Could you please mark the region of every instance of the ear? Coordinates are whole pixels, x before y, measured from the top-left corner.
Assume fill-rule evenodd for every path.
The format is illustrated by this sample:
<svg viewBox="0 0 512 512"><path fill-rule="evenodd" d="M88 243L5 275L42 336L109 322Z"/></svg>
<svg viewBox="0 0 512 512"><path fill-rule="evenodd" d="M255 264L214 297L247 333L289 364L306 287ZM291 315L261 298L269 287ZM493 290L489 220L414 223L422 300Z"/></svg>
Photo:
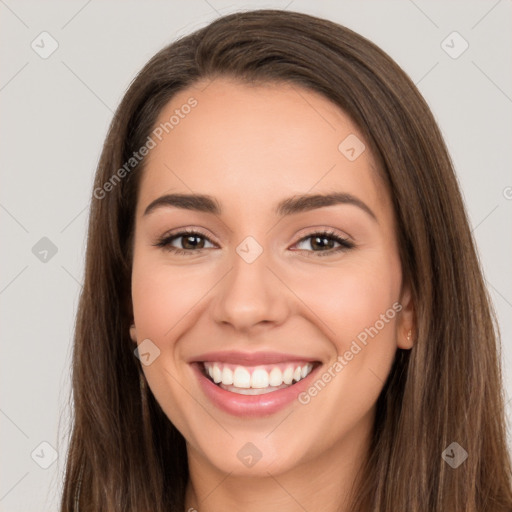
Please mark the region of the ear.
<svg viewBox="0 0 512 512"><path fill-rule="evenodd" d="M136 328L134 324L133 323L130 327L130 336L133 342L137 343L137 335Z"/></svg>
<svg viewBox="0 0 512 512"><path fill-rule="evenodd" d="M397 322L397 347L403 349L410 349L414 346L415 334L415 327L414 323L415 311L410 286L406 283L402 288L401 296L399 301L402 306Z"/></svg>

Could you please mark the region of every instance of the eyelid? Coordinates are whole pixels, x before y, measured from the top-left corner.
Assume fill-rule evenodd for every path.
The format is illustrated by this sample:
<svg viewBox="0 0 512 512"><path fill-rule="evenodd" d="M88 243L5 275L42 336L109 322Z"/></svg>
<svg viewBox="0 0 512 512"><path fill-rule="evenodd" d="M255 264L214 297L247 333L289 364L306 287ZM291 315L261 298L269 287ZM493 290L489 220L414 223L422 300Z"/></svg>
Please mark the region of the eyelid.
<svg viewBox="0 0 512 512"><path fill-rule="evenodd" d="M304 239L314 235L318 233L327 233L330 235L345 239L350 242L355 244L355 240L347 233L345 232L329 226L319 225L309 226L300 230L298 235L299 237L296 243Z"/></svg>
<svg viewBox="0 0 512 512"><path fill-rule="evenodd" d="M213 237L204 230L200 228L192 227L184 227L180 228L175 228L166 232L158 238L159 241L177 237L178 239L180 235L193 234L200 235L212 243L217 243L212 240Z"/></svg>

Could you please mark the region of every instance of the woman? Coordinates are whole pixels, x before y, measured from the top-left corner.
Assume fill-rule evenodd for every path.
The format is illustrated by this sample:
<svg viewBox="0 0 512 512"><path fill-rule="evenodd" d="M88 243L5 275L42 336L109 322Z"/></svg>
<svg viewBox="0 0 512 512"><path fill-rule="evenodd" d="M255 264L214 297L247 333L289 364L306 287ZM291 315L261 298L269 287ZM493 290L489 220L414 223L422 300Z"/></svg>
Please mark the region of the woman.
<svg viewBox="0 0 512 512"><path fill-rule="evenodd" d="M512 510L510 470L494 319L450 158L429 108L407 76L381 49L348 29L328 21L298 13L262 10L228 15L161 50L140 72L121 102L111 126L96 175L90 219L85 280L77 318L73 368L74 418L61 511L267 510L493 512Z"/></svg>

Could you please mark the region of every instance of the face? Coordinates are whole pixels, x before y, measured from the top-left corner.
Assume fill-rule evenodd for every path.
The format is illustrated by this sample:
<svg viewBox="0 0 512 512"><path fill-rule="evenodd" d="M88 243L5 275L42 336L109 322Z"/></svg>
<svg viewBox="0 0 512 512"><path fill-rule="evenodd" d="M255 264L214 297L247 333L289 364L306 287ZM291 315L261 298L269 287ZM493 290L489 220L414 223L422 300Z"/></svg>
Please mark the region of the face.
<svg viewBox="0 0 512 512"><path fill-rule="evenodd" d="M395 223L389 194L379 180L371 155L358 129L340 109L316 92L281 84L251 86L221 78L183 90L162 110L155 127L167 122L167 130L155 132L139 187L136 213L132 283L134 325L130 334L144 355L143 369L156 400L187 441L189 456L205 466L239 475L280 474L339 451L341 455L364 445L373 425L376 401L389 373L397 348L411 348L406 334L411 326L412 308L407 287L402 282Z"/></svg>

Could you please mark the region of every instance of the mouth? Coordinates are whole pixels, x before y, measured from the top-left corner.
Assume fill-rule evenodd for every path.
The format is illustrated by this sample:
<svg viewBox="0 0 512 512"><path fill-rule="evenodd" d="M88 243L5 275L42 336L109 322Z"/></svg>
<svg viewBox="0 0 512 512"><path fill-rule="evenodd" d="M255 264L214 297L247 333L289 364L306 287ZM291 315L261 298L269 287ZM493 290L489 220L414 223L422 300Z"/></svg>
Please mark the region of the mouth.
<svg viewBox="0 0 512 512"><path fill-rule="evenodd" d="M204 376L217 386L229 392L244 395L261 395L288 388L306 378L319 363L315 361L309 362L291 362L268 365L250 366L237 365L221 362L203 362L200 367Z"/></svg>
<svg viewBox="0 0 512 512"><path fill-rule="evenodd" d="M189 362L191 367L206 398L219 409L232 415L244 417L258 417L272 415L297 401L298 396L311 385L322 364L319 360L310 360L289 355L267 353L251 354L216 352Z"/></svg>

